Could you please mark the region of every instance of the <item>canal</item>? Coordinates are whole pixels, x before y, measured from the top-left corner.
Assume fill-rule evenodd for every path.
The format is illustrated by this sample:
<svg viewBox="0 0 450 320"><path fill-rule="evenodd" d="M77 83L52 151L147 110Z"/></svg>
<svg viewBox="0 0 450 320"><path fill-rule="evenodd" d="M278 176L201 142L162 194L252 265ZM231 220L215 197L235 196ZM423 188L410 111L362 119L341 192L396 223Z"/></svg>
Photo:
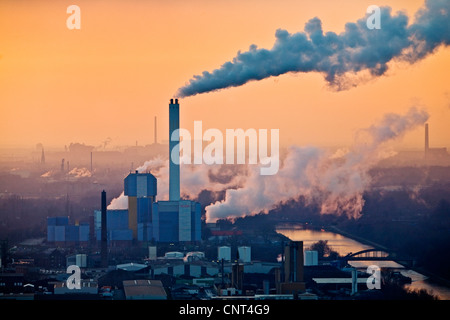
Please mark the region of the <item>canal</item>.
<svg viewBox="0 0 450 320"><path fill-rule="evenodd" d="M372 248L371 246L363 244L340 234L323 230L316 230L306 229L301 225L291 225L287 226L281 226L277 227L276 231L294 241L303 241L305 250L314 243L320 240L327 240L329 246L341 256L345 256L349 253L355 253L359 251ZM450 288L436 283L425 276L412 270L406 268L394 261L351 261L350 265L362 270L366 270L369 265L375 264L382 268L391 268L399 271L404 275L412 278L412 283L404 286L417 290L425 289L430 293L435 295L444 300L450 300Z"/></svg>

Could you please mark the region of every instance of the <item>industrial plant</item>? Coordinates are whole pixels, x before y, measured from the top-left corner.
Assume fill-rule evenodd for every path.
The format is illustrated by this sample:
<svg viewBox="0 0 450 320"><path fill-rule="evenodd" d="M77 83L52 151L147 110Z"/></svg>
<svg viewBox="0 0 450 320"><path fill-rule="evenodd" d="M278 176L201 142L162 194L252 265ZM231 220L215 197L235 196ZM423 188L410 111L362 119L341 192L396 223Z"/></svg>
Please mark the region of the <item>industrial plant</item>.
<svg viewBox="0 0 450 320"><path fill-rule="evenodd" d="M179 142L179 106L178 99L171 99L169 106L169 137L171 137L169 148L170 161L169 196L169 201L156 201L157 195L157 178L150 173L131 172L124 180L124 194L128 198L128 209L114 209L106 210L106 200L105 191L102 192L102 210L95 210L93 225L69 225L68 217L56 217L48 218L48 226L47 241L59 244L72 244L76 242L87 243L88 241L107 242L114 246L132 246L138 243L159 242L193 242L201 240L201 208L200 203L189 200L180 199L180 176L179 153L172 152ZM95 239L89 239L89 228L93 229Z"/></svg>
<svg viewBox="0 0 450 320"><path fill-rule="evenodd" d="M236 233L229 231L221 231L212 225L208 227L209 239L220 239L216 247L205 255L205 249L209 246L208 242L202 244L201 203L180 198L180 175L179 154L175 149L179 141L179 99L171 99L169 105L169 153L170 157L169 176L169 200L158 200L158 179L150 172L131 171L123 180L123 195L127 197L127 208L107 209L107 191L98 192L100 209L93 212L88 222L71 222L68 216L47 217L46 245L55 246L36 260L22 260L15 266L26 273L33 272L34 265L40 265L47 269L51 280L38 290L35 299L72 298L117 299L220 299L235 296L257 299L269 296L274 299L317 299L317 295L307 291L306 281L312 281L313 274L304 271L305 264L304 253L307 259L306 268L319 268L316 254L313 260L309 258L312 252L303 250L303 243L291 241L279 234L272 234L270 243L264 245L265 250L280 251L283 258L278 262L256 260L252 257L252 236L248 241L248 245L229 246L228 238ZM78 266L82 271L83 278L77 291L66 284L69 274L64 270L70 266ZM115 277L126 277L117 284L108 280L113 273ZM171 282L175 279L189 279L187 283L183 281ZM238 232L242 239L247 238ZM259 251L257 244L253 249Z"/></svg>
<svg viewBox="0 0 450 320"><path fill-rule="evenodd" d="M257 223L244 225L206 222L202 217L203 212L201 200L182 199L181 190L179 153L176 148L179 142L178 130L180 126L178 99L171 99L169 105L169 143L166 152L169 156L168 200L158 200L158 178L149 171L132 169L123 179L123 197L126 201L126 207L108 207L107 189L100 185L94 196L99 206L88 215L88 220L79 221L70 216L70 205L68 195L66 199L66 215L54 215L46 217L46 239L35 244L23 245L17 250L13 261L4 253L0 281L0 298L17 299L56 300L86 299L103 300L231 300L235 299L256 300L268 300L371 299L383 297L381 290L369 290L366 284L369 274L348 264L348 259L364 259L357 256L319 256L318 251L304 246L304 242L291 239L274 229L275 224L286 219L298 218L298 213L270 220L270 230ZM447 156L446 148L430 148L429 143L428 125L425 125L425 152L421 151L421 160L434 161L433 159ZM73 289L67 282L74 275L67 271L74 267L79 267L81 276L79 289ZM405 283L409 279L398 274L389 273L389 281ZM89 151L90 157L90 172L94 172L93 152ZM307 216L303 220L319 222L323 218ZM47 161L42 150L40 166ZM157 143L155 118L155 130L154 145L161 146ZM1 248L7 248L8 244L4 242ZM110 193L117 194L118 188ZM66 171L63 165L60 171Z"/></svg>

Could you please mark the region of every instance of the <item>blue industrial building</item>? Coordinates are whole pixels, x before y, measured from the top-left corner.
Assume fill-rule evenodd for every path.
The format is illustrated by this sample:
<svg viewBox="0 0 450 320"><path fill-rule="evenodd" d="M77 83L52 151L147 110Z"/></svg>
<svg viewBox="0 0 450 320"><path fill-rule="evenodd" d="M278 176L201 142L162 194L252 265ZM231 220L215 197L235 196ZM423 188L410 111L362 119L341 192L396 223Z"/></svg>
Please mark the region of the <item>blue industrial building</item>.
<svg viewBox="0 0 450 320"><path fill-rule="evenodd" d="M117 243L117 242L126 241L131 242L133 239L132 235L132 231L128 227L128 210L107 210L107 241L109 242L113 241ZM95 233L96 239L100 241L101 237L101 210L94 210L94 217Z"/></svg>
<svg viewBox="0 0 450 320"><path fill-rule="evenodd" d="M69 224L69 218L66 216L59 217L47 217L47 242L64 243L70 243L89 242L89 237L90 227L88 223L82 223L78 225L73 225Z"/></svg>
<svg viewBox="0 0 450 320"><path fill-rule="evenodd" d="M137 171L129 174L124 180L124 195L128 197L128 208L123 210L106 210L106 239L109 243L122 241L127 243L152 241L159 242L189 242L201 240L201 208L200 203L180 198L180 177L179 154L175 149L179 141L179 106L178 99L171 99L169 106L169 133L170 137L169 152L170 157L169 178L169 201L156 201L157 189L157 178L150 173L141 173ZM48 241L83 241L94 240L89 238L89 225L71 226L68 221L68 217L57 217L48 219ZM100 209L94 212L94 225L93 236L97 241L101 241L102 215Z"/></svg>
<svg viewBox="0 0 450 320"><path fill-rule="evenodd" d="M135 172L129 174L124 180L124 193L128 198L128 209L114 210L107 210L107 237L108 241L130 241L135 240L141 242L153 241L158 242L177 242L184 241L188 242L201 240L201 207L200 203L188 200L168 201L155 201L157 193L157 180L152 174ZM101 211L96 210L94 214L95 231L96 239L100 241L101 227Z"/></svg>

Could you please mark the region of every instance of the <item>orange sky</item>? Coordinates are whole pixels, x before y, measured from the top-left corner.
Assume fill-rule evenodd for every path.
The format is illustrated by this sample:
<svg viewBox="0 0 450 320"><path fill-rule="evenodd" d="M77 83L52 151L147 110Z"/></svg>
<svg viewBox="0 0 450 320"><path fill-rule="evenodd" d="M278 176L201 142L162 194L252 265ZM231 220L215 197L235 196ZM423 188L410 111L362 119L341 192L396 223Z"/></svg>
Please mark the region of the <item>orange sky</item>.
<svg viewBox="0 0 450 320"><path fill-rule="evenodd" d="M324 31L342 32L346 22L354 22L363 17L369 4L388 5L395 11L405 10L411 19L424 0L386 0L382 1L348 0L339 1L325 0L258 0L134 1L96 0L47 1L1 0L0 6L0 146L33 146L37 143L62 148L72 142L100 145L107 137L112 138L112 145L138 144L143 145L153 143L153 117L158 116L158 139L168 139L168 103L178 88L182 86L194 75L214 70L233 58L238 50L246 51L252 43L269 50L274 43L276 29L281 28L293 33L302 31L306 22L316 16L322 20ZM327 87L323 75L315 73L288 74L228 89L181 99L181 126L192 130L194 120L203 120L203 130L209 128L231 128L280 129L280 144L332 146L351 144L355 130L368 126L388 112L404 113L412 105L426 107L429 114L431 147L450 147L450 48L439 48L434 54L413 65L391 63L388 74L347 91L335 92ZM66 7L76 3L81 9L81 30L69 30L66 26ZM401 148L423 147L423 129L408 133L401 142Z"/></svg>

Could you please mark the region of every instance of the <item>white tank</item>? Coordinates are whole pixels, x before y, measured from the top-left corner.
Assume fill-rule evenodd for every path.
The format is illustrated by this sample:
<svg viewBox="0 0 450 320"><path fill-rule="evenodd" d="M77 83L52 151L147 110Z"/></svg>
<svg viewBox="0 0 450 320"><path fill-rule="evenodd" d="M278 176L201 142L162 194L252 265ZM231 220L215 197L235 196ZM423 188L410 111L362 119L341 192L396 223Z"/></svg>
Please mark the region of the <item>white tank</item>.
<svg viewBox="0 0 450 320"><path fill-rule="evenodd" d="M245 263L251 262L251 247L245 246L242 246L238 247L239 256L239 260Z"/></svg>
<svg viewBox="0 0 450 320"><path fill-rule="evenodd" d="M220 246L222 247L218 247L218 260L222 260L223 259L226 261L230 261L231 259L231 248L228 246Z"/></svg>

